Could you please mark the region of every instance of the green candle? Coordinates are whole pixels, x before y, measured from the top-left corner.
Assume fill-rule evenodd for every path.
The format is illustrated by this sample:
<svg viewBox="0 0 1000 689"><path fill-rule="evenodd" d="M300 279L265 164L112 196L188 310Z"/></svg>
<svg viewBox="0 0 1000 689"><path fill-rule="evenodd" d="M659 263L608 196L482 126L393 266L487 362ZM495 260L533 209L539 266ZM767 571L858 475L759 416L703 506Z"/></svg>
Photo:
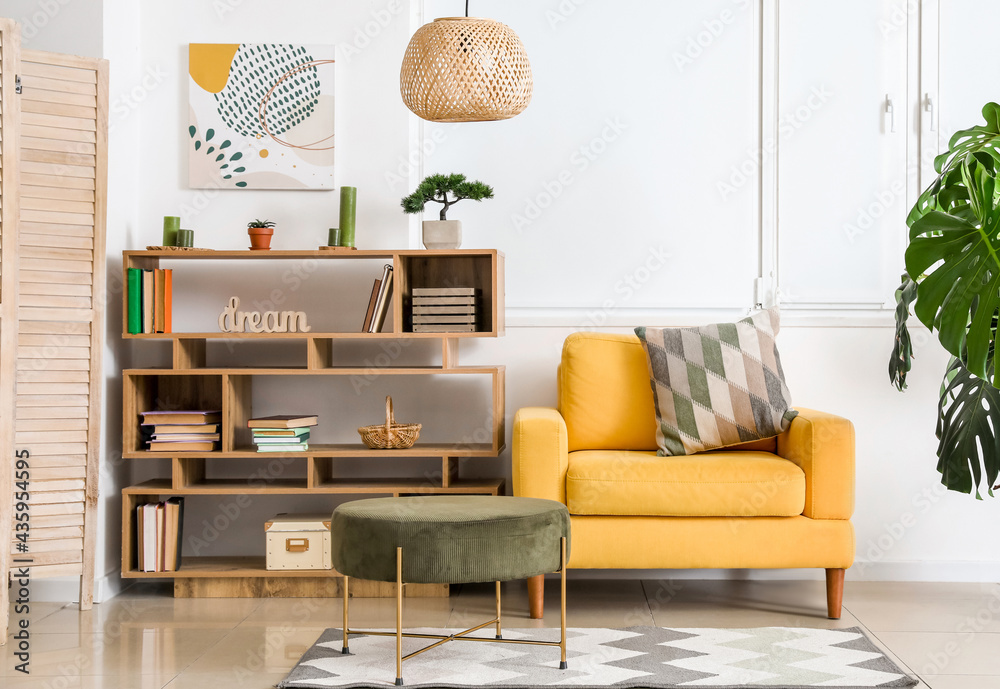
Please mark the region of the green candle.
<svg viewBox="0 0 1000 689"><path fill-rule="evenodd" d="M179 229L177 232L177 246L186 247L194 247L194 231L189 229Z"/></svg>
<svg viewBox="0 0 1000 689"><path fill-rule="evenodd" d="M328 239L328 246L340 246L341 230L338 228L329 228Z"/></svg>
<svg viewBox="0 0 1000 689"><path fill-rule="evenodd" d="M180 218L173 216L165 216L163 220L163 237L162 246L175 246L177 239L177 233L180 227Z"/></svg>
<svg viewBox="0 0 1000 689"><path fill-rule="evenodd" d="M341 188L340 213L340 228L341 232L340 241L340 246L351 247L355 247L355 229L357 188L345 186Z"/></svg>

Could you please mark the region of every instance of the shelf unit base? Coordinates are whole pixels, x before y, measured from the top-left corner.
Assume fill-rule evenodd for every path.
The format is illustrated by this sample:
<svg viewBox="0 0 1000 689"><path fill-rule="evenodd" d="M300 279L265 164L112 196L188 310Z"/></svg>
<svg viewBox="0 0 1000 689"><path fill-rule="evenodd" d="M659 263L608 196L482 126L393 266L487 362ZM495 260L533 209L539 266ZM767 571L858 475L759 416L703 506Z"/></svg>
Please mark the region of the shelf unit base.
<svg viewBox="0 0 1000 689"><path fill-rule="evenodd" d="M298 578L258 577L254 578L191 578L174 580L173 592L174 598L341 598L343 578L302 577ZM351 579L351 596L359 598L391 598L395 596L395 583L389 583ZM440 598L449 596L449 584L418 584L405 586L404 597L419 598Z"/></svg>

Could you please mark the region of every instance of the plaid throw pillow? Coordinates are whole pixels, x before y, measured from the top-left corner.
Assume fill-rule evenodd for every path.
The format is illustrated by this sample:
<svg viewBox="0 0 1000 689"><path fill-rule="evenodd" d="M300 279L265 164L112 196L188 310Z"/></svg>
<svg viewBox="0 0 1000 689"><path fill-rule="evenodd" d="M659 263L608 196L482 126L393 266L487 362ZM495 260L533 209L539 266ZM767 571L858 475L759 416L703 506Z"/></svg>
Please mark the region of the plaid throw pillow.
<svg viewBox="0 0 1000 689"><path fill-rule="evenodd" d="M786 430L797 412L790 408L790 394L785 382L775 341L779 326L779 310L773 309L754 314L737 322L689 328L634 328L647 354L658 424L657 435L660 456L685 455L775 436Z"/></svg>

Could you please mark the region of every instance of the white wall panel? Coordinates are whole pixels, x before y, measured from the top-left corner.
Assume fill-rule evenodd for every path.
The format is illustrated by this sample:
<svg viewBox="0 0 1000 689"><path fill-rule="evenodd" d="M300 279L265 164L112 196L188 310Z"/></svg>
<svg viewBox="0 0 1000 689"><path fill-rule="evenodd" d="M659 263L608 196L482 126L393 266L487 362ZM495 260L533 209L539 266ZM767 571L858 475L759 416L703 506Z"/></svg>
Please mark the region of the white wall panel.
<svg viewBox="0 0 1000 689"><path fill-rule="evenodd" d="M887 0L847 0L835 3L791 1L779 2L777 34L778 38L777 108L778 284L783 306L879 306L892 300L904 246L906 210L906 132L910 112L906 90L906 10L904 4ZM887 98L893 111L887 114Z"/></svg>

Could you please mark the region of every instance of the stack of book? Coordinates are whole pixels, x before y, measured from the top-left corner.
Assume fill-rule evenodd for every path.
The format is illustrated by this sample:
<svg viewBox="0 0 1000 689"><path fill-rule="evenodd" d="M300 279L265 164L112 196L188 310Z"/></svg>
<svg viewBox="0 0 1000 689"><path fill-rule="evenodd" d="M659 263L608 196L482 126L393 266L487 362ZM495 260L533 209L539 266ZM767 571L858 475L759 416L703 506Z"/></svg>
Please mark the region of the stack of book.
<svg viewBox="0 0 1000 689"><path fill-rule="evenodd" d="M219 426L221 419L221 411L151 411L141 413L142 419L140 429L142 439L150 451L177 452L207 452L215 450L220 439Z"/></svg>
<svg viewBox="0 0 1000 689"><path fill-rule="evenodd" d="M416 333L475 332L477 328L477 317L476 312L477 292L476 288L456 287L447 288L412 288L412 331Z"/></svg>
<svg viewBox="0 0 1000 689"><path fill-rule="evenodd" d="M172 333L172 269L143 269L129 268L127 275L128 302L127 325L129 334L152 333Z"/></svg>
<svg viewBox="0 0 1000 689"><path fill-rule="evenodd" d="M247 425L251 429L254 443L258 452L295 452L308 450L308 441L310 437L310 427L318 425L318 417L314 415L278 415L250 419Z"/></svg>
<svg viewBox="0 0 1000 689"><path fill-rule="evenodd" d="M184 498L172 497L163 502L142 504L137 507L137 563L139 571L152 572L176 571L181 565L181 553L184 505Z"/></svg>
<svg viewBox="0 0 1000 689"><path fill-rule="evenodd" d="M385 264L382 276L374 282L362 330L365 333L376 333L381 331L387 313L392 290L393 276L393 269L391 264Z"/></svg>

